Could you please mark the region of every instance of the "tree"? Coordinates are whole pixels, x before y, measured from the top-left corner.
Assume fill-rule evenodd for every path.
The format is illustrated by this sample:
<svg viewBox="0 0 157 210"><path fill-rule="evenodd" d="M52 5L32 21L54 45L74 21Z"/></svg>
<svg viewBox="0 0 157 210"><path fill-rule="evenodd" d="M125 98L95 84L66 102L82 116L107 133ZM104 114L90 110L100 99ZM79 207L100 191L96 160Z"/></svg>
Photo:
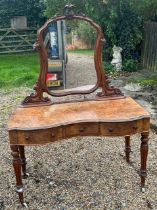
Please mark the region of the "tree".
<svg viewBox="0 0 157 210"><path fill-rule="evenodd" d="M89 25L89 23L84 23L86 22L79 21L77 28L75 30L76 33L81 40L82 40L92 49L94 48L96 39L96 32L94 28Z"/></svg>
<svg viewBox="0 0 157 210"><path fill-rule="evenodd" d="M76 6L76 11L84 13L100 24L104 32L107 43L106 47L104 51L104 55L105 59L111 60L112 54L112 48L115 44L123 48L123 60L125 61L129 60L129 63L132 59L136 60L140 60L140 56L142 37L143 28L143 24L144 20L157 20L157 0L107 0L71 0L70 2ZM47 8L46 11L46 15L49 17L53 16L57 14L63 14L63 9L65 4L69 3L69 0L46 0L46 4Z"/></svg>
<svg viewBox="0 0 157 210"><path fill-rule="evenodd" d="M132 4L137 13L144 19L142 20L148 20L157 21L157 0L139 0L141 1L132 0Z"/></svg>
<svg viewBox="0 0 157 210"><path fill-rule="evenodd" d="M9 26L10 18L13 16L27 16L28 22L31 25L37 24L41 25L45 20L44 14L45 8L44 0L5 0L1 0L0 5L0 24L2 27L7 26Z"/></svg>
<svg viewBox="0 0 157 210"><path fill-rule="evenodd" d="M97 19L100 17L100 13L103 14L104 12L104 5L106 5L107 4L105 0L100 0L96 1L90 0L70 0L72 1L66 0L45 0L46 5L47 7L46 12L46 16L50 18L51 17L55 15L62 14L63 14L63 12L64 6L70 2L70 3L75 5L76 9L75 9L77 13L84 13L89 16L96 20Z"/></svg>

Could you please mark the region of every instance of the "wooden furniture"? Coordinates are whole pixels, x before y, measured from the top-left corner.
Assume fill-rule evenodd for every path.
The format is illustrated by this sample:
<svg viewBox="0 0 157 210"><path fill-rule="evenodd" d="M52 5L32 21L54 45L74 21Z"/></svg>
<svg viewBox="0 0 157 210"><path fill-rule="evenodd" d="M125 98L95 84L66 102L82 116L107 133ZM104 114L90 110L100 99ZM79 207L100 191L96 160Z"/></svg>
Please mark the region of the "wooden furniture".
<svg viewBox="0 0 157 210"><path fill-rule="evenodd" d="M83 15L75 15L72 9L72 5L65 7L65 15L56 17L48 21L38 32L38 37L35 46L39 51L41 68L39 78L35 90L35 94L32 94L25 99L22 104L12 115L9 121L8 126L9 136L13 159L13 165L16 177L16 190L19 195L20 202L24 205L22 177L27 178L26 167L26 161L24 149L25 146L40 145L53 142L58 140L75 136L125 136L125 150L127 163L129 161L131 149L130 142L130 136L137 133L141 133L141 166L140 170L141 186L142 191L144 191L145 184L145 180L147 173L146 165L148 150L148 139L150 123L150 118L149 113L132 99L133 98L123 96L120 90L109 86L109 82L102 66L102 47L104 40L103 34L100 27L90 19ZM97 31L98 36L97 37L95 53L95 64L97 75L97 84L89 90L81 90L57 92L49 92L45 80L48 66L46 49L43 43L42 35L48 26L49 23L60 20L66 20L80 19L89 22ZM55 103L50 100L50 98L44 97L43 94L45 92L53 96L60 97L68 95L89 94L100 88L101 90L94 98L77 101L68 101Z"/></svg>

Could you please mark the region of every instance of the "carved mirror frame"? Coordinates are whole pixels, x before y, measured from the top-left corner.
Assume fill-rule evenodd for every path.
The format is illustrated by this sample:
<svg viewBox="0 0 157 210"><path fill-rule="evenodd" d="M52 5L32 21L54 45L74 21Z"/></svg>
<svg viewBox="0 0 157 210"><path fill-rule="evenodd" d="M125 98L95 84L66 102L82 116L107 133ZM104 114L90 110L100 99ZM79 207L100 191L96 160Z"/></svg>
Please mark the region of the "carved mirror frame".
<svg viewBox="0 0 157 210"><path fill-rule="evenodd" d="M88 94L92 93L98 89L98 88L102 88L101 92L97 93L96 98L96 100L102 100L108 98L122 97L123 95L119 89L112 87L114 86L109 86L110 81L109 81L107 76L105 75L105 71L103 67L102 60L102 49L105 42L105 40L104 35L100 26L91 19L88 17L84 15L78 15L73 12L73 5L66 5L64 11L64 15L60 16L56 16L50 19L38 30L37 35L37 39L34 45L34 49L38 51L40 60L40 71L38 80L34 88L35 92L25 98L22 103L23 106L42 105L47 105L52 104L52 102L50 98L46 97L43 96L43 93L47 93L49 95L56 97L61 97L69 95ZM56 92L50 92L46 84L46 77L48 70L48 57L46 48L44 45L43 35L44 31L48 28L48 25L52 23L57 21L61 21L62 20L82 20L87 22L96 29L97 33L97 37L96 42L94 53L94 61L97 78L97 82L95 86L90 89L81 91L81 90L68 91L55 93Z"/></svg>

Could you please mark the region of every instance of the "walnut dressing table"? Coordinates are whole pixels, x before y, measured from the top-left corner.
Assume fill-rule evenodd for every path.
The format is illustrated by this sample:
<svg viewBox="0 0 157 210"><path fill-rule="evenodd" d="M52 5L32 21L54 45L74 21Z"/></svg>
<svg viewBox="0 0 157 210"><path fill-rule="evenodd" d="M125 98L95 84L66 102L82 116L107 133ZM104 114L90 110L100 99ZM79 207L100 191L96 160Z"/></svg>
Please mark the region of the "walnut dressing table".
<svg viewBox="0 0 157 210"><path fill-rule="evenodd" d="M137 133L141 133L141 150L140 148L141 162L140 174L141 180L141 188L143 192L145 188L145 180L147 173L146 165L148 150L148 139L150 123L150 118L149 113L132 99L133 98L123 96L120 90L109 86L109 81L102 66L102 47L105 41L104 36L100 27L100 26L84 15L78 15L73 12L73 6L66 5L65 8L64 15L55 17L46 22L44 26L38 30L37 40L34 46L34 48L38 50L40 58L40 72L38 80L35 87L35 93L25 98L21 105L12 115L9 121L8 126L9 136L13 159L13 166L15 171L16 181L16 190L19 195L20 202L24 205L23 189L22 179L27 177L26 169L25 146L40 145L52 143L61 139L77 136L113 136L111 137L121 136L125 136L125 146L126 160L128 163L131 150L130 141L130 136ZM48 71L48 51L45 45L44 37L47 31L49 24L63 20L69 21L74 20L79 20L84 21L91 25L96 30L97 34L95 49L94 59L97 78L97 82L95 86L87 90L75 90L54 92L56 91L50 91L46 84L46 75ZM58 98L69 95L87 95L95 92L98 88L100 91L93 98L81 100L67 101L55 103L49 97L45 97L44 93Z"/></svg>

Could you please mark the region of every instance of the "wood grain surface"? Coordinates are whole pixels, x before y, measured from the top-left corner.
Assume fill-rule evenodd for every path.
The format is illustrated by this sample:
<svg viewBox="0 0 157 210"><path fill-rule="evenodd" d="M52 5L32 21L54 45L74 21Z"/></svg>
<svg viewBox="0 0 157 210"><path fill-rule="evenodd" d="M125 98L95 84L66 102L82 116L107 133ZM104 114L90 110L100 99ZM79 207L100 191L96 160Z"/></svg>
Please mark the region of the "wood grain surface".
<svg viewBox="0 0 157 210"><path fill-rule="evenodd" d="M58 104L54 104L50 106L42 106L34 107L18 108L12 115L9 121L8 126L8 130L32 130L39 129L50 128L78 123L97 122L124 122L137 120L147 118L151 118L148 112L131 98L129 97L115 100L93 101L87 101L74 103Z"/></svg>

